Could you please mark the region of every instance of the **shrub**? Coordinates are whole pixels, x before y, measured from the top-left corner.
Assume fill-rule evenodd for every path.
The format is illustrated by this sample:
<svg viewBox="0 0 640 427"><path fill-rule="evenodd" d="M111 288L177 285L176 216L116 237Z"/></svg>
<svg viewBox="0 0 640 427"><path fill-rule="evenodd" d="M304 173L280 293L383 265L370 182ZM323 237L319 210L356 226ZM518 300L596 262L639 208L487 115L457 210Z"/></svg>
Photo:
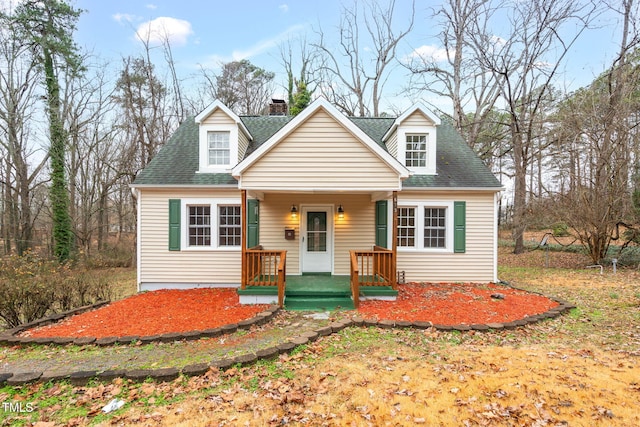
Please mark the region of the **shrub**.
<svg viewBox="0 0 640 427"><path fill-rule="evenodd" d="M52 313L64 311L103 300L109 300L113 294L108 273L101 274L93 270L79 269L73 270L67 265L62 265L54 261L43 260L29 253L21 257L12 256L2 259L0 263L0 317L9 329L38 319Z"/></svg>
<svg viewBox="0 0 640 427"><path fill-rule="evenodd" d="M618 266L623 267L636 267L640 266L640 247L634 246L629 246L620 252L618 247L611 248L607 256L607 263L611 263L611 258L618 258Z"/></svg>
<svg viewBox="0 0 640 427"><path fill-rule="evenodd" d="M30 253L29 253L21 257L13 256L3 259L0 270L0 316L8 327L14 327L43 317L50 309L54 303L55 285L57 278L61 273L61 269L57 263L42 260Z"/></svg>
<svg viewBox="0 0 640 427"><path fill-rule="evenodd" d="M552 226L552 233L554 237L564 237L569 235L568 226L567 224L563 223L557 223Z"/></svg>
<svg viewBox="0 0 640 427"><path fill-rule="evenodd" d="M108 245L96 254L85 258L83 261L84 265L90 268L106 268L111 267L115 268L120 267L130 267L135 256L135 250L133 245L131 244L120 243L115 245Z"/></svg>

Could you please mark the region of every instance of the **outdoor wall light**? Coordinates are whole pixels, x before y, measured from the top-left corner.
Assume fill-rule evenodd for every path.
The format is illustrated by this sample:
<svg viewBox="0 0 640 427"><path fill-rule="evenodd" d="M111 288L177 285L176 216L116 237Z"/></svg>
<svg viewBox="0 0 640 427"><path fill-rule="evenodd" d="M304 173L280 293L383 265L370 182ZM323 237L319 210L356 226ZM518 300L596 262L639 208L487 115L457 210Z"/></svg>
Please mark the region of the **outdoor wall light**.
<svg viewBox="0 0 640 427"><path fill-rule="evenodd" d="M295 220L297 217L298 211L296 206L294 205L292 205L290 213L291 213L291 219Z"/></svg>
<svg viewBox="0 0 640 427"><path fill-rule="evenodd" d="M344 219L344 209L342 205L340 204L338 207L337 211L338 215L338 219Z"/></svg>

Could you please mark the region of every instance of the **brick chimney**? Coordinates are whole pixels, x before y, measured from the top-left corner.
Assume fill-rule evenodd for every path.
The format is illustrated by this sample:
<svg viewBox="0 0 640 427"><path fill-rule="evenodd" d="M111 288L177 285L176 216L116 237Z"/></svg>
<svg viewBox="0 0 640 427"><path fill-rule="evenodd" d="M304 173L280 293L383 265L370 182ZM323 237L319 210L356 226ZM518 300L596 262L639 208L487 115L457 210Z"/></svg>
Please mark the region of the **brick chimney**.
<svg viewBox="0 0 640 427"><path fill-rule="evenodd" d="M269 105L269 116L285 116L288 112L288 108L287 104L285 100L279 99L272 99Z"/></svg>

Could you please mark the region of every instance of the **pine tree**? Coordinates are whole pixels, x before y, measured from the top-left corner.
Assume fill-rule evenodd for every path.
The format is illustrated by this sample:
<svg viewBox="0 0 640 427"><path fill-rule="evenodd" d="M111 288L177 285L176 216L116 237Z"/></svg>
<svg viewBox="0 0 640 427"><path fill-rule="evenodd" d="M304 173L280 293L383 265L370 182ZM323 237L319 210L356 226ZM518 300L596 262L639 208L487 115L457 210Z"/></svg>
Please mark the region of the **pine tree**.
<svg viewBox="0 0 640 427"><path fill-rule="evenodd" d="M49 153L51 168L50 198L53 221L54 256L61 262L68 260L71 255L73 244L72 226L69 210L69 195L65 170L65 156L67 140L60 108L60 87L57 72L60 67L64 67L73 72L81 72L82 68L78 49L72 39L81 10L77 10L61 0L29 0L22 3L16 8L14 17L19 29L32 44L36 62L42 66L45 84L50 143Z"/></svg>

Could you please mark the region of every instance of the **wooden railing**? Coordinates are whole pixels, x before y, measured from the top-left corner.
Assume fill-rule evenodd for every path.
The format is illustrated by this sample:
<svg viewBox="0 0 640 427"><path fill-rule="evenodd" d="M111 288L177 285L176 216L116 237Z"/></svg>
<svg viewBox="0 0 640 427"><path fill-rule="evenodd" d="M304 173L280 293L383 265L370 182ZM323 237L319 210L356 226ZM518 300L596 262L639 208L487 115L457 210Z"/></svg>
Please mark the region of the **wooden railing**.
<svg viewBox="0 0 640 427"><path fill-rule="evenodd" d="M397 289L396 271L394 255L393 251L375 245L372 251L350 251L351 265L351 274L350 272L352 294L355 307L357 308L359 304L359 295L360 287L365 286L390 286L393 290Z"/></svg>
<svg viewBox="0 0 640 427"><path fill-rule="evenodd" d="M350 251L350 266L351 264L350 273L350 282L353 302L356 309L359 307L359 275L358 258L355 251Z"/></svg>
<svg viewBox="0 0 640 427"><path fill-rule="evenodd" d="M244 258L244 270L242 276L241 288L245 290L247 286L278 286L278 306L283 307L286 282L286 251L281 251L263 250L261 246L256 246L245 251Z"/></svg>

